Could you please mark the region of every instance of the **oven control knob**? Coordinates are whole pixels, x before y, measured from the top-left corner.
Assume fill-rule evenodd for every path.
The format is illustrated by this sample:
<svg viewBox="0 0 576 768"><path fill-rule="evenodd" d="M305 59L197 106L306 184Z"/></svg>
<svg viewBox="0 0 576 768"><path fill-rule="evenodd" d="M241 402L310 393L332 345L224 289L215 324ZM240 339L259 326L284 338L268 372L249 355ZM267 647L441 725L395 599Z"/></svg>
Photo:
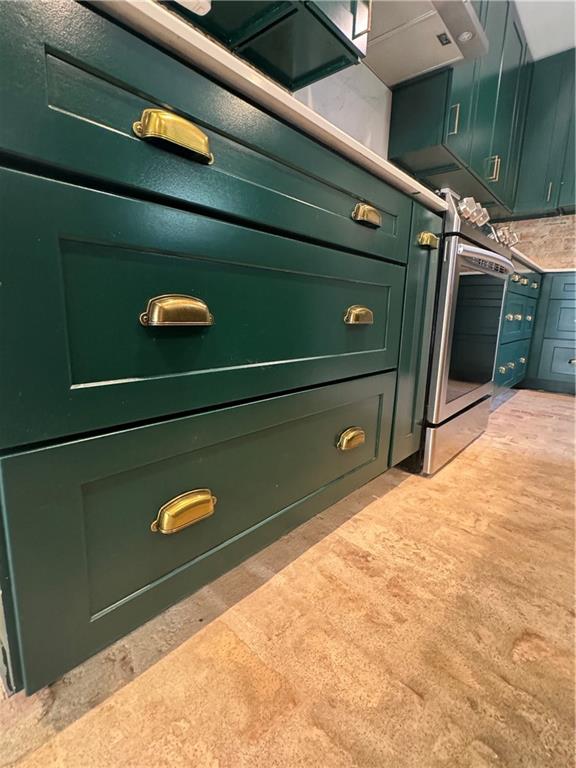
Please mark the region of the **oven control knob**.
<svg viewBox="0 0 576 768"><path fill-rule="evenodd" d="M476 203L473 210L469 216L469 220L473 223L477 225L479 224L479 220L482 214L482 207L480 203Z"/></svg>
<svg viewBox="0 0 576 768"><path fill-rule="evenodd" d="M481 207L480 212L480 213L476 222L478 226L483 226L488 223L490 217L488 212L485 207Z"/></svg>
<svg viewBox="0 0 576 768"><path fill-rule="evenodd" d="M463 219L469 219L476 206L476 202L473 197L464 197L458 204L458 210Z"/></svg>

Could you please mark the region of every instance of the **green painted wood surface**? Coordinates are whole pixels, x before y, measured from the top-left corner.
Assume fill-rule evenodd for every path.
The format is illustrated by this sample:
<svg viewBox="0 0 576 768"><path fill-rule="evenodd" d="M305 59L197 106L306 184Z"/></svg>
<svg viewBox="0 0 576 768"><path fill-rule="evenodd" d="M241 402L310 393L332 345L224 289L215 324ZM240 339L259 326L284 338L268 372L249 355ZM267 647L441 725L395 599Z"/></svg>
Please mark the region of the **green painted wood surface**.
<svg viewBox="0 0 576 768"><path fill-rule="evenodd" d="M574 150L573 118L574 110L574 49L535 62L529 99L514 213L518 215L534 216L555 212L560 206L570 211L573 207L574 164L570 162L570 155Z"/></svg>
<svg viewBox="0 0 576 768"><path fill-rule="evenodd" d="M12 592L15 600L24 686L29 693L52 681L76 664L142 623L387 468L396 374L389 373L93 438L0 458L4 522L10 554ZM149 531L160 505L191 488L209 486L218 499L214 516L169 537ZM335 448L340 431L354 425L366 430L366 444L345 454Z"/></svg>
<svg viewBox="0 0 576 768"><path fill-rule="evenodd" d="M161 196L174 203L240 219L266 229L272 229L397 261L406 261L412 200L366 172L142 40L73 0L48 0L42 3L14 2L0 4L0 82L4 112L12 118L0 121L0 150L12 163L24 160L52 166L52 172L81 174L90 184L116 191L121 184L129 195ZM159 106L177 113L201 127L208 136L215 159L214 165L203 165L167 146L152 145L135 138L131 127L145 108ZM366 201L382 211L382 227L374 230L353 221L350 217L357 201Z"/></svg>
<svg viewBox="0 0 576 768"><path fill-rule="evenodd" d="M521 340L500 344L497 355L494 376L494 382L497 387L511 387L519 383L524 379L529 361L530 338ZM501 367L506 368L506 373L501 373L499 369ZM525 360L527 362L522 362L521 358Z"/></svg>
<svg viewBox="0 0 576 768"><path fill-rule="evenodd" d="M397 367L405 267L273 235L151 203L101 193L12 171L0 171L0 205L5 213L0 278L5 289L0 307L0 344L11 364L0 368L1 401L11 405L0 413L0 445L6 447L143 420ZM208 328L143 328L138 319L152 297L174 293L189 295L205 300L216 321ZM374 313L374 325L353 326L343 323L348 306L367 305ZM30 210L34 209L34 226L30 225ZM21 297L27 296L25 313Z"/></svg>
<svg viewBox="0 0 576 768"><path fill-rule="evenodd" d="M489 53L475 61L456 64L453 68L430 74L399 85L394 90L389 149L390 158L435 188L450 186L464 195L472 195L499 217L510 214L514 202L529 75L529 53L524 34L512 3L491 0L477 5L490 44ZM497 179L491 180L496 167L496 157L500 157L500 171Z"/></svg>
<svg viewBox="0 0 576 768"><path fill-rule="evenodd" d="M571 364L569 360L576 360L576 272L546 273L544 274L531 347L529 364L526 378L522 385L526 388L576 394L576 365Z"/></svg>
<svg viewBox="0 0 576 768"><path fill-rule="evenodd" d="M390 466L396 465L417 451L420 446L424 413L428 368L439 255L437 250L423 248L417 244L418 234L424 230L438 234L442 231L442 219L415 203L413 215L404 299L402 329L397 377L394 418L390 451Z"/></svg>

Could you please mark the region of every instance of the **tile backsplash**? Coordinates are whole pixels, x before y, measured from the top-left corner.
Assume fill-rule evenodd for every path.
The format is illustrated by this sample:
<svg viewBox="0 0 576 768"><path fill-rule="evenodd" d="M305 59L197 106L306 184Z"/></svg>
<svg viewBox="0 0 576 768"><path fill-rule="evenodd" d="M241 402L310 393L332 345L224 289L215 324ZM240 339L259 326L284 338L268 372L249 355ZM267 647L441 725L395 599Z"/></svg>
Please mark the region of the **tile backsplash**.
<svg viewBox="0 0 576 768"><path fill-rule="evenodd" d="M527 256L535 260L538 264L547 269L576 269L576 215L564 215L544 218L524 220L511 222L512 228L516 231L520 238L518 245L519 250Z"/></svg>

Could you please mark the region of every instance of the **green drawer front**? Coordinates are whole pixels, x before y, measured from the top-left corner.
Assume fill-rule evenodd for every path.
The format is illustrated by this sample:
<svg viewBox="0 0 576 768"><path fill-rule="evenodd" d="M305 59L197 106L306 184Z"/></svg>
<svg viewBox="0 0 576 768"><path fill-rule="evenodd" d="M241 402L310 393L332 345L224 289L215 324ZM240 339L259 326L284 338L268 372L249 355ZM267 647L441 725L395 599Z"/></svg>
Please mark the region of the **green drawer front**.
<svg viewBox="0 0 576 768"><path fill-rule="evenodd" d="M494 381L497 386L504 387L509 387L518 383L525 377L528 361L528 354L530 346L530 339L502 344L499 347L494 375Z"/></svg>
<svg viewBox="0 0 576 768"><path fill-rule="evenodd" d="M576 344L574 341L550 339L545 339L542 344L538 374L538 379L548 379L562 383L573 383L576 379Z"/></svg>
<svg viewBox="0 0 576 768"><path fill-rule="evenodd" d="M0 82L4 110L11 120L0 120L0 151L91 177L92 183L125 185L131 194L154 194L304 237L400 262L406 261L412 200L290 127L270 116L215 83L73 0L49 0L41 3L16 2L0 3ZM145 109L162 107L193 122L207 134L215 160L211 166L198 162L190 154L166 142L159 144L136 138L132 128ZM368 202L381 213L381 226L375 229L352 220L352 214L358 201Z"/></svg>
<svg viewBox="0 0 576 768"><path fill-rule="evenodd" d="M395 386L395 372L61 445L13 455L0 460L5 522L20 646L23 683L28 693L52 681L68 669L229 568L346 493L386 469ZM214 514L170 536L150 531L161 505L196 488L208 488L217 498ZM343 453L337 446L340 434L351 426L364 429L366 442Z"/></svg>
<svg viewBox="0 0 576 768"><path fill-rule="evenodd" d="M537 299L539 295L543 275L534 272L522 271L515 271L508 280L508 285L507 289L509 293L512 292Z"/></svg>
<svg viewBox="0 0 576 768"><path fill-rule="evenodd" d="M500 343L505 343L518 340L524 338L526 334L526 322L525 318L526 312L526 300L524 296L516 293L507 293L504 304L501 323L500 339Z"/></svg>
<svg viewBox="0 0 576 768"><path fill-rule="evenodd" d="M551 299L548 305L544 335L547 338L572 340L576 339L576 301L570 300Z"/></svg>
<svg viewBox="0 0 576 768"><path fill-rule="evenodd" d="M0 171L0 202L5 213L0 278L6 289L0 308L2 350L12 365L0 367L0 395L13 406L3 410L0 432L2 446L21 444L205 407L397 367L405 267L272 235L154 204L108 195L11 171ZM167 294L181 294L205 301L215 321L210 327L144 327L139 320L150 299ZM373 310L373 325L350 325L344 322L346 310L356 304ZM34 209L34 227L29 226L30 209Z"/></svg>
<svg viewBox="0 0 576 768"><path fill-rule="evenodd" d="M576 299L576 272L570 272L566 273L553 274L552 278L552 284L550 298L553 299Z"/></svg>

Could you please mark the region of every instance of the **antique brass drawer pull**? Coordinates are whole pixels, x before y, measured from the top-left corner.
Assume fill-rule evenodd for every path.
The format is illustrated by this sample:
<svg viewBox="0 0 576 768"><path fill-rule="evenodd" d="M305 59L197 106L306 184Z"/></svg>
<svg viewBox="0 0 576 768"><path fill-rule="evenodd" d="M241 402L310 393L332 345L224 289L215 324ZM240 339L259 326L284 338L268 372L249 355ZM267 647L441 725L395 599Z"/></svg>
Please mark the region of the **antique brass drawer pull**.
<svg viewBox="0 0 576 768"><path fill-rule="evenodd" d="M520 275L516 273L512 274L510 279L514 282L519 282L520 280Z"/></svg>
<svg viewBox="0 0 576 768"><path fill-rule="evenodd" d="M166 534L173 534L213 514L215 510L216 498L209 489L196 489L180 495L169 501L161 507L156 518L151 525L151 531Z"/></svg>
<svg viewBox="0 0 576 768"><path fill-rule="evenodd" d="M372 325L374 322L374 318L373 311L366 307L359 305L351 305L346 311L344 315L344 322L349 325Z"/></svg>
<svg viewBox="0 0 576 768"><path fill-rule="evenodd" d="M498 372L501 374L505 374L507 371L507 370L506 366L499 366L498 368Z"/></svg>
<svg viewBox="0 0 576 768"><path fill-rule="evenodd" d="M374 207L365 203L357 203L352 213L352 219L357 222L371 227L378 228L382 225L382 220L381 213Z"/></svg>
<svg viewBox="0 0 576 768"><path fill-rule="evenodd" d="M133 123L133 130L136 136L142 139L168 142L190 151L198 161L208 164L213 163L214 157L210 150L208 137L202 130L192 123L177 115L161 109L145 109L139 120Z"/></svg>
<svg viewBox="0 0 576 768"><path fill-rule="evenodd" d="M522 355L519 359L519 362L522 364L526 364L527 360L527 358L523 356Z"/></svg>
<svg viewBox="0 0 576 768"><path fill-rule="evenodd" d="M440 241L438 237L434 234L427 231L423 231L418 234L417 242L419 246L423 247L427 247L433 249L438 249Z"/></svg>
<svg viewBox="0 0 576 768"><path fill-rule="evenodd" d="M147 310L140 315L140 323L145 326L156 326L160 327L173 326L210 326L214 324L214 318L205 302L200 299L185 295L169 294L152 298L148 301Z"/></svg>
<svg viewBox="0 0 576 768"><path fill-rule="evenodd" d="M515 369L515 362L510 362L506 364L509 369Z"/></svg>
<svg viewBox="0 0 576 768"><path fill-rule="evenodd" d="M531 288L534 289L538 289L539 285L539 283L537 282L532 282L531 284Z"/></svg>
<svg viewBox="0 0 576 768"><path fill-rule="evenodd" d="M531 315L526 315L526 320L529 322L531 322L533 318Z"/></svg>
<svg viewBox="0 0 576 768"><path fill-rule="evenodd" d="M572 358L568 360L568 362L569 364L575 366L576 364L576 358Z"/></svg>
<svg viewBox="0 0 576 768"><path fill-rule="evenodd" d="M518 314L520 313L514 315L514 320L521 321L523 318L522 314Z"/></svg>
<svg viewBox="0 0 576 768"><path fill-rule="evenodd" d="M529 281L528 278L523 278L520 280L520 284L526 286L524 285L528 285Z"/></svg>
<svg viewBox="0 0 576 768"><path fill-rule="evenodd" d="M513 321L514 319L514 315L510 313L508 313L507 315L506 313L505 319L508 321Z"/></svg>
<svg viewBox="0 0 576 768"><path fill-rule="evenodd" d="M364 444L366 439L366 433L361 427L350 427L343 431L340 435L337 442L337 447L339 451L344 452L352 450Z"/></svg>

